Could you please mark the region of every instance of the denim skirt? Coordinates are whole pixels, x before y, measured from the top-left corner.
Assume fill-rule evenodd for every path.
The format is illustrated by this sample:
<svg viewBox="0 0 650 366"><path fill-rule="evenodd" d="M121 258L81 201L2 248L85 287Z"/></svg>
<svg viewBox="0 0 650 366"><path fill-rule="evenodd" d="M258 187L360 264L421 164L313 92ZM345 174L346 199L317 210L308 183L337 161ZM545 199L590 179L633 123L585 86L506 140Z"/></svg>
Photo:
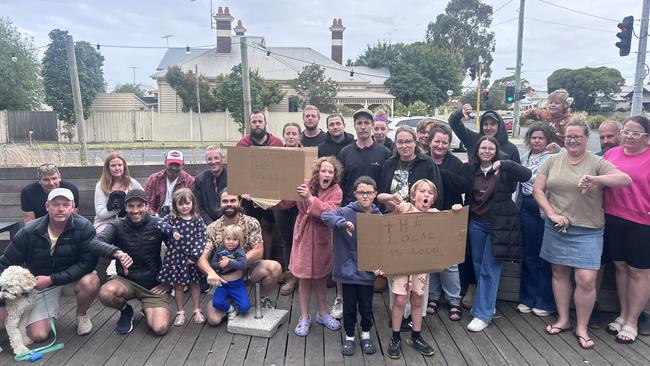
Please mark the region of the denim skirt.
<svg viewBox="0 0 650 366"><path fill-rule="evenodd" d="M603 228L597 229L573 226L569 227L566 233L559 232L552 221L546 218L545 223L544 234L540 257L553 264L558 264L583 269L599 270L601 263L601 258L603 247Z"/></svg>

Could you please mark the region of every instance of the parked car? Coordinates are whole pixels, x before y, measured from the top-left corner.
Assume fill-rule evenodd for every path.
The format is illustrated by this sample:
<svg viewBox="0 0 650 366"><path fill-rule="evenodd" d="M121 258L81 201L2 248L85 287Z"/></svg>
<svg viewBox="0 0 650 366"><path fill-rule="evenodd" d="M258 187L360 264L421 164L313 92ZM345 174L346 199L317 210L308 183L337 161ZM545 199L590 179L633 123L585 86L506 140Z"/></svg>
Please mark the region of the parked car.
<svg viewBox="0 0 650 366"><path fill-rule="evenodd" d="M422 119L432 117L416 116L412 117L402 117L398 118L390 119L388 125L389 131L386 135L395 141L395 135L397 128L404 125L408 125L414 129L416 129L418 122ZM459 138L452 132L453 137L450 146L450 151L465 151L464 147ZM433 118L437 123L443 124L451 130L451 128L448 122L444 120L437 118Z"/></svg>

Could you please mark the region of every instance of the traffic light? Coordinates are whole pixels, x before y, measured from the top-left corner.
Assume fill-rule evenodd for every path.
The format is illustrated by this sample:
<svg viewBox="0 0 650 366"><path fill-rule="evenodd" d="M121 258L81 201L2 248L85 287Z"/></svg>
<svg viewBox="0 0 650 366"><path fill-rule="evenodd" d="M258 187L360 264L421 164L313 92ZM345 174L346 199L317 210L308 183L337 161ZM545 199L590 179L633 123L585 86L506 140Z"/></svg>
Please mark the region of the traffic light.
<svg viewBox="0 0 650 366"><path fill-rule="evenodd" d="M527 95L526 91L522 90L520 91L519 92L519 96L518 100L521 100L526 98L526 93Z"/></svg>
<svg viewBox="0 0 650 366"><path fill-rule="evenodd" d="M477 67L477 65L475 64L471 64L468 70L469 70L469 74L473 82L476 79Z"/></svg>
<svg viewBox="0 0 650 366"><path fill-rule="evenodd" d="M489 91L485 90L486 91L482 91L481 95L482 99L482 102L485 103L488 101Z"/></svg>
<svg viewBox="0 0 650 366"><path fill-rule="evenodd" d="M634 19L633 16L628 16L624 18L623 17L623 21L617 25L621 31L615 35L621 40L615 44L618 49L619 47L619 56L626 56L630 54L631 41L633 30L633 23Z"/></svg>
<svg viewBox="0 0 650 366"><path fill-rule="evenodd" d="M506 86L505 93L505 103L513 103L515 99L515 87L513 86Z"/></svg>

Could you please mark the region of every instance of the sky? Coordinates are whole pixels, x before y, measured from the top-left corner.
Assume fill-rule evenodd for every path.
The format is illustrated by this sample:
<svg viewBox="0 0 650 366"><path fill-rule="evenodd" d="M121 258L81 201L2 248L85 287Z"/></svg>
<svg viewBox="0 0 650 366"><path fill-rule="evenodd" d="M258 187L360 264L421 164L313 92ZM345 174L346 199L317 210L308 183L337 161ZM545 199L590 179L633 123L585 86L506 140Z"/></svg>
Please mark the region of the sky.
<svg viewBox="0 0 650 366"><path fill-rule="evenodd" d="M400 42L414 42L424 40L428 23L444 12L447 0L413 0L398 2L387 0L333 0L321 1L299 0L136 0L87 1L70 0L0 0L0 16L9 17L24 35L32 38L35 47L49 44L48 32L56 28L67 29L76 41L82 40L102 45L100 52L104 55L104 76L110 90L117 84L131 83L135 77L136 83L155 85L151 76L162 57L168 40L171 47L215 45L217 32L210 27L210 7L228 6L234 19L233 26L241 19L247 30L246 35L264 37L267 46L276 47L281 46L310 47L329 57L331 44L330 26L333 18L341 18L346 29L343 36L343 60L356 59L367 47L379 41ZM546 78L556 69L605 66L617 68L626 80L626 85L633 85L638 38L633 38L632 53L626 57L620 57L615 46L618 21L628 14L640 19L642 0L527 0L525 7L522 74L536 90L546 90ZM493 24L490 30L495 33L496 49L493 55L493 79L514 74L505 68L515 67L517 27L519 0L482 0L493 7ZM161 48L115 48L108 45L156 47ZM635 28L638 35L640 22L635 21ZM463 85L471 83L467 77Z"/></svg>

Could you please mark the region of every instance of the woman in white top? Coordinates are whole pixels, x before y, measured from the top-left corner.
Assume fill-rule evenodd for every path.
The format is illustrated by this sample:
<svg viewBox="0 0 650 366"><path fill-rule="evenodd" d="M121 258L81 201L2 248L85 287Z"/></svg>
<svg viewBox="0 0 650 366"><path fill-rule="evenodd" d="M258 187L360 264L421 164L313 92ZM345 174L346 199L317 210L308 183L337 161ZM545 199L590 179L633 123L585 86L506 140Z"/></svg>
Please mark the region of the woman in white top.
<svg viewBox="0 0 650 366"><path fill-rule="evenodd" d="M99 234L104 228L108 224L119 215L119 210L111 210L107 209L108 198L111 192L118 191L122 191L126 193L130 190L135 189L143 189L141 185L134 179L130 176L127 164L125 160L120 153L114 152L108 155L104 162L101 178L96 185L94 198L94 202L96 215L94 221L94 227Z"/></svg>

